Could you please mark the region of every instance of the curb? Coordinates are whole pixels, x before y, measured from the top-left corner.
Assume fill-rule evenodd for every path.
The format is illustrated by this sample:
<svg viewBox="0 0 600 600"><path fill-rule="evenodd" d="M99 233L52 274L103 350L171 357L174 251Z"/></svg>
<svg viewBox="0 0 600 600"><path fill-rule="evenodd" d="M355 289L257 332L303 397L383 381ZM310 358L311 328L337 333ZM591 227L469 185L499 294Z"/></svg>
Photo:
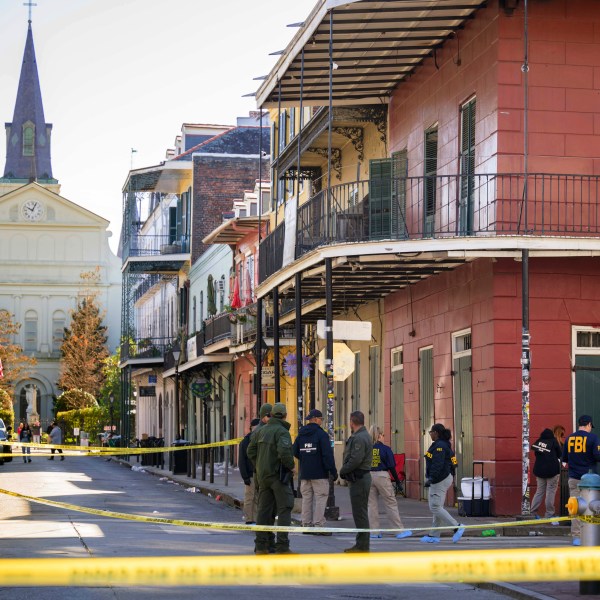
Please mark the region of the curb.
<svg viewBox="0 0 600 600"><path fill-rule="evenodd" d="M504 582L486 582L475 584L475 587L500 593L516 600L555 600L554 597L543 594L512 584Z"/></svg>

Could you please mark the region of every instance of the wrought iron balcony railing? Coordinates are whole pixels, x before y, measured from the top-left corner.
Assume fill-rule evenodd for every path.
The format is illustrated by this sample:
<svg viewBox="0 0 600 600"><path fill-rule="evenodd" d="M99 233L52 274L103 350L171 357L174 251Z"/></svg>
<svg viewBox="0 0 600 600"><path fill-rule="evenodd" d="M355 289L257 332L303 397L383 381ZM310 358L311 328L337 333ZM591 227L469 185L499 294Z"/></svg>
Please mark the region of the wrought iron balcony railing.
<svg viewBox="0 0 600 600"><path fill-rule="evenodd" d="M260 243L259 274L261 282L281 268L285 245L291 244L296 259L319 246L353 242L482 236L528 235L600 237L600 176L553 174L483 174L467 176L463 175L377 179L342 184L323 190L298 208L296 240L285 241L285 223L281 224Z"/></svg>
<svg viewBox="0 0 600 600"><path fill-rule="evenodd" d="M245 344L256 340L257 334L257 304L253 303L230 314L230 320L232 324L232 346L237 345ZM272 310L267 310L263 303L263 334L265 338L274 338L274 319ZM279 330L279 334L281 338L292 338L295 333L293 326L282 326Z"/></svg>
<svg viewBox="0 0 600 600"><path fill-rule="evenodd" d="M189 236L183 235L175 239L171 236L167 234L163 235L153 235L131 234L123 239L123 260L132 257L141 257L152 256L169 258L169 255L178 254L184 254L189 252Z"/></svg>
<svg viewBox="0 0 600 600"><path fill-rule="evenodd" d="M232 333L231 328L232 324L230 319L231 313L224 312L208 319L204 320L204 345L208 346L217 342L231 337Z"/></svg>
<svg viewBox="0 0 600 600"><path fill-rule="evenodd" d="M132 339L121 343L121 359L136 359L163 358L164 354L172 342L171 338L166 338L144 337L146 338Z"/></svg>

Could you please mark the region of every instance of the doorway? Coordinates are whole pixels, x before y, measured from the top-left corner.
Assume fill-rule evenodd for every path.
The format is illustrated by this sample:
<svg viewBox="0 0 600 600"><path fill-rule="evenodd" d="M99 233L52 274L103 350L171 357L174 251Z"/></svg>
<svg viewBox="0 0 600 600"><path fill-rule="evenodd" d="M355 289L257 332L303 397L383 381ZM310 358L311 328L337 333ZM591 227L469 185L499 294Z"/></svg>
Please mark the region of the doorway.
<svg viewBox="0 0 600 600"><path fill-rule="evenodd" d="M472 404L472 364L471 333L469 329L452 334L452 342L454 414L454 449L458 460L457 471L457 481L461 481L463 477L471 476L473 457L473 427Z"/></svg>

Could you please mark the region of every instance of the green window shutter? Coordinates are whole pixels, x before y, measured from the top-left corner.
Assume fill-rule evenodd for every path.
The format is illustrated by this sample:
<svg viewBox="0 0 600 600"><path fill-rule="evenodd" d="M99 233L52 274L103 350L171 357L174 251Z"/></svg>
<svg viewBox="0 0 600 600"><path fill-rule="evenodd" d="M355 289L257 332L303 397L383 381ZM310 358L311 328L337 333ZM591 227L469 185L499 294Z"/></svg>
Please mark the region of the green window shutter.
<svg viewBox="0 0 600 600"><path fill-rule="evenodd" d="M460 163L461 174L460 185L459 216L459 233L462 235L471 235L473 232L473 201L475 182L474 171L475 173L475 131L476 99L474 98L461 107L461 140Z"/></svg>
<svg viewBox="0 0 600 600"><path fill-rule="evenodd" d="M408 159L407 150L405 149L392 154L392 211L391 215L392 221L392 238L408 238L408 232L406 224L406 196L408 169Z"/></svg>
<svg viewBox="0 0 600 600"><path fill-rule="evenodd" d="M370 161L369 211L369 235L370 239L382 239L389 238L391 234L391 209L392 187L392 159L375 159Z"/></svg>
<svg viewBox="0 0 600 600"><path fill-rule="evenodd" d="M435 229L436 195L437 185L437 165L438 143L438 129L435 127L425 132L424 189L424 236L433 236Z"/></svg>

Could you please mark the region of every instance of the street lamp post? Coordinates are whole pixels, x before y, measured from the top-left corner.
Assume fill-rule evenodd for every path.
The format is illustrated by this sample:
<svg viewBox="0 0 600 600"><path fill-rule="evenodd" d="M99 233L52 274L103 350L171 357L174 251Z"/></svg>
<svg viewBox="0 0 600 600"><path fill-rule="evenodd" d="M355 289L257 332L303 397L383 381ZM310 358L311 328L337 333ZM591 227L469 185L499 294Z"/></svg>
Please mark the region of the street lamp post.
<svg viewBox="0 0 600 600"><path fill-rule="evenodd" d="M175 396L174 400L175 402L175 421L176 439L178 439L181 434L180 429L180 417L179 394L179 374L178 372L179 360L181 352L178 350L174 350L172 352L175 364Z"/></svg>
<svg viewBox="0 0 600 600"><path fill-rule="evenodd" d="M109 400L110 420L110 428L111 434L112 434L114 430L113 411L114 402L115 398L113 393L112 392L109 396Z"/></svg>

